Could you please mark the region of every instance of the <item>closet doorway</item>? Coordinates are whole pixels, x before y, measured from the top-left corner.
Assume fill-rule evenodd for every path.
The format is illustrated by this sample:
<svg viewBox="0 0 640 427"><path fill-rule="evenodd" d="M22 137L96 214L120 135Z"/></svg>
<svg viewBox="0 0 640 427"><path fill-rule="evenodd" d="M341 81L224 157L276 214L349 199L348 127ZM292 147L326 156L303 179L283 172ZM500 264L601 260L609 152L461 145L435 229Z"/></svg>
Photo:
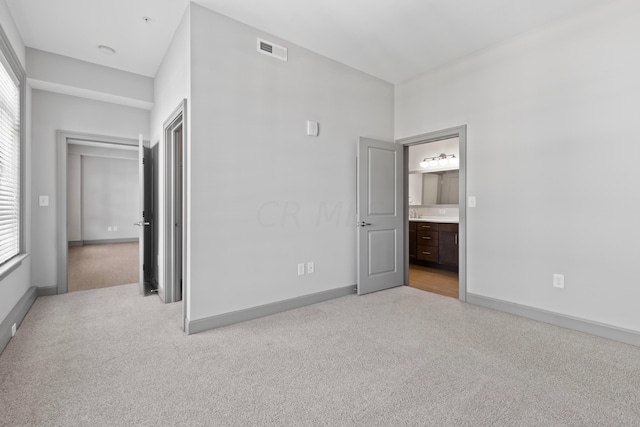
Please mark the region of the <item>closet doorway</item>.
<svg viewBox="0 0 640 427"><path fill-rule="evenodd" d="M183 100L164 124L164 201L164 261L164 286L159 287L159 295L165 303L183 301L183 328L186 315L187 273L186 269L187 251L187 225L185 220L187 216L186 183L187 169L186 100Z"/></svg>

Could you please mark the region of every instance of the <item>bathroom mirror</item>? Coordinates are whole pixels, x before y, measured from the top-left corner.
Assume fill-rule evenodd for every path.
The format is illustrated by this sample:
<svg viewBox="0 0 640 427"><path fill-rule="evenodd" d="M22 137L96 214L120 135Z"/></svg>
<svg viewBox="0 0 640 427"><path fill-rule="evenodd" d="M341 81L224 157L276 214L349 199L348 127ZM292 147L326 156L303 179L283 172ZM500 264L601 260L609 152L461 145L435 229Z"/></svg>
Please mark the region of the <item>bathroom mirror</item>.
<svg viewBox="0 0 640 427"><path fill-rule="evenodd" d="M445 171L424 173L409 173L409 186L408 193L410 206L447 205L459 205L459 170L449 170Z"/></svg>

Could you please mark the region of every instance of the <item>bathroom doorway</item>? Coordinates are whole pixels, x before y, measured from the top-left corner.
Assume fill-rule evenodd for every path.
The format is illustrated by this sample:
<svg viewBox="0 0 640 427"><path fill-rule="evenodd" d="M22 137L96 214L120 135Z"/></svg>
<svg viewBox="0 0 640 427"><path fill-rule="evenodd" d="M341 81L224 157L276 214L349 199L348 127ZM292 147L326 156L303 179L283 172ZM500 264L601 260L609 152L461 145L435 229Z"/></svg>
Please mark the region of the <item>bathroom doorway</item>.
<svg viewBox="0 0 640 427"><path fill-rule="evenodd" d="M405 189L407 204L407 220L406 233L407 249L406 282L408 286L449 297L466 301L465 259L464 255L465 203L465 169L464 156L466 139L465 128L461 127L445 131L420 136L399 141L405 145L406 154L405 169Z"/></svg>

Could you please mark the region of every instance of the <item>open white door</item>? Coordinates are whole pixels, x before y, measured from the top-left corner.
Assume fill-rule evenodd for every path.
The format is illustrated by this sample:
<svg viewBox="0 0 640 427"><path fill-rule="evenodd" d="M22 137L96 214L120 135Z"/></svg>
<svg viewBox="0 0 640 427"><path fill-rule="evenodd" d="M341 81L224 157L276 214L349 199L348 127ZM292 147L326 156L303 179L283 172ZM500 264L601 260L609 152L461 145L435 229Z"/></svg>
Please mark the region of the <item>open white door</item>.
<svg viewBox="0 0 640 427"><path fill-rule="evenodd" d="M145 269L151 266L147 259L151 249L149 244L151 232L149 227L151 222L149 221L150 215L150 194L146 194L144 187L148 185L150 166L148 161L150 149L144 146L143 135L139 133L139 154L138 158L139 164L139 175L140 221L133 225L139 226L139 287L141 295L145 295L149 289L145 289L145 283L147 276Z"/></svg>
<svg viewBox="0 0 640 427"><path fill-rule="evenodd" d="M403 178L402 174L404 149L402 145L360 137L358 148L357 172L358 250L358 266L357 289L359 295L404 285L404 235L403 231L404 219Z"/></svg>

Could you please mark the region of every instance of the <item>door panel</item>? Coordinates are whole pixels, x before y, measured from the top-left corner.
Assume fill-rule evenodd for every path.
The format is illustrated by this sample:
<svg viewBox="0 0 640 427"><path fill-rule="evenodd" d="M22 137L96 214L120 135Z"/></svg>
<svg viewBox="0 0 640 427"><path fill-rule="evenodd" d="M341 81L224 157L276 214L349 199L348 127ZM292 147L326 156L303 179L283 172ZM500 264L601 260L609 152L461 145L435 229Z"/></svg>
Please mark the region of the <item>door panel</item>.
<svg viewBox="0 0 640 427"><path fill-rule="evenodd" d="M358 149L358 194L357 198L358 208L358 294L360 295L405 284L403 267L404 251L403 234L404 214L402 169L404 151L402 146L393 143L364 138L360 138Z"/></svg>
<svg viewBox="0 0 640 427"><path fill-rule="evenodd" d="M149 147L144 147L144 143L142 134L140 134L138 143L139 191L139 199L140 221L134 224L139 226L139 290L142 295L148 295L150 291L151 260L151 241L152 237L150 225L151 217L151 193L150 189L151 181L151 151Z"/></svg>
<svg viewBox="0 0 640 427"><path fill-rule="evenodd" d="M367 153L368 168L369 172L368 177L369 181L368 190L368 195L367 212L369 216L378 215L393 215L396 213L395 192L395 174L396 170L395 166L397 153L388 149L382 149L375 147L369 147Z"/></svg>
<svg viewBox="0 0 640 427"><path fill-rule="evenodd" d="M173 303L181 300L183 295L184 258L183 253L184 249L183 242L184 238L183 227L184 203L183 184L184 166L183 161L184 145L183 116L181 112L173 120L165 125L165 218L165 247L164 286L160 287L159 294L164 303Z"/></svg>
<svg viewBox="0 0 640 427"><path fill-rule="evenodd" d="M393 273L397 269L395 251L395 245L396 235L395 230L368 230L369 253L370 257L369 264L369 276Z"/></svg>
<svg viewBox="0 0 640 427"><path fill-rule="evenodd" d="M145 252L144 247L144 236L145 232L144 208L145 197L144 178L145 174L144 161L144 150L143 135L140 133L138 143L138 160L139 178L138 182L139 188L139 203L140 221L134 224L139 227L139 290L142 296L144 294L144 256Z"/></svg>

